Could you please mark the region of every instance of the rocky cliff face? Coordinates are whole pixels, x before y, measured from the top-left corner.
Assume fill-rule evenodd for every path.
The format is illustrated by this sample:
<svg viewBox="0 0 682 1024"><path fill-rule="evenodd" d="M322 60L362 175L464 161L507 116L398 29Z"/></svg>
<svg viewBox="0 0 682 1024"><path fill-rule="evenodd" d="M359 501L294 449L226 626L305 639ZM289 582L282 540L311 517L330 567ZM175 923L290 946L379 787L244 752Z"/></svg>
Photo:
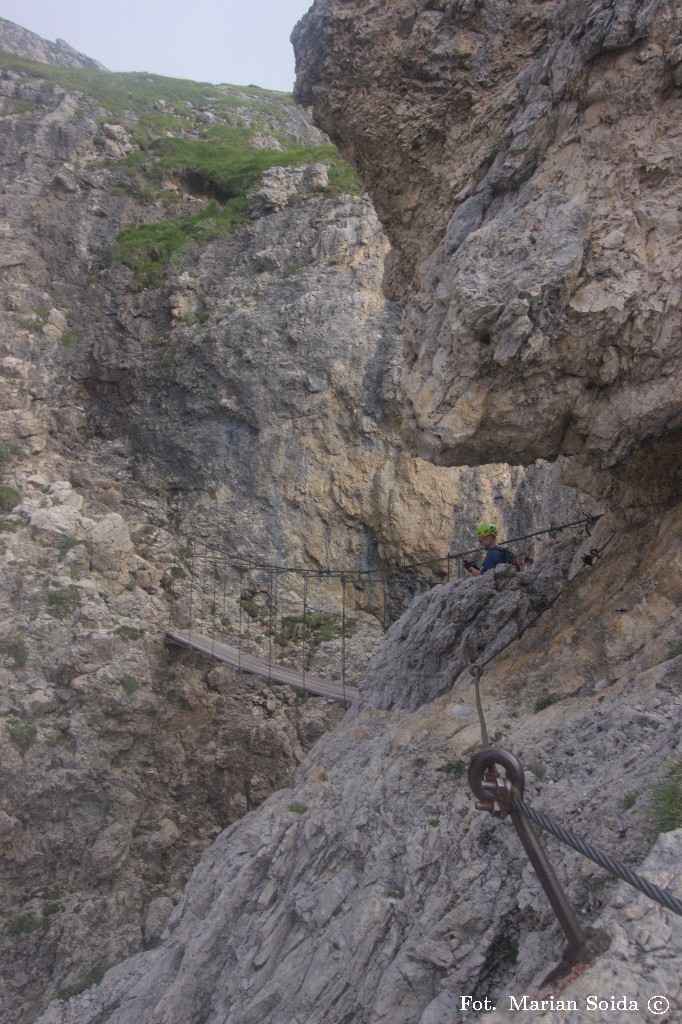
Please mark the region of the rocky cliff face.
<svg viewBox="0 0 682 1024"><path fill-rule="evenodd" d="M95 70L107 70L101 63L77 51L61 38L52 43L4 18L0 18L0 50L11 52L28 59L63 67L80 68Z"/></svg>
<svg viewBox="0 0 682 1024"><path fill-rule="evenodd" d="M674 487L679 425L679 298L667 271L676 258L674 157L670 148L679 129L679 10L672 3L366 3L319 0L295 34L300 66L299 92L362 170L394 246L390 288L408 306L408 371L402 388L414 447L442 463L569 454L573 475L614 502L592 539L559 543L525 575L501 566L491 575L436 587L413 604L369 666L357 707L311 751L294 785L224 832L196 869L158 947L112 969L97 989L46 1011L41 1024L280 1024L284 1021L372 1024L452 1024L481 1018L466 996L508 1009L510 996L561 997L560 1009L536 1016L545 1023L586 1019L588 993L599 1000L589 1019L610 1024L619 997L630 999L629 1019L645 1022L652 993L664 992L673 1015L680 1012L680 920L552 842L548 851L581 921L607 933L597 958L542 991L540 982L562 953L562 937L533 873L509 829L474 810L464 778L469 757L483 742L466 664L474 657L487 662L481 685L488 735L522 758L530 802L680 895L675 865L682 840L678 816L663 823L654 816L671 757L680 773L679 493Z"/></svg>
<svg viewBox="0 0 682 1024"><path fill-rule="evenodd" d="M595 567L584 567L581 557L596 541L558 542L530 573L518 576L506 565L482 578L436 587L415 603L369 668L361 704L317 744L298 773L295 788L283 790L221 835L196 869L158 947L112 969L99 986L67 1004L54 1002L39 1024L279 1024L286 1020L390 1024L450 1024L488 1018L462 1006L462 995L508 1007L508 995L550 998L536 987L562 954L562 934L511 827L477 811L465 780L469 757L480 746L480 732L467 664L469 657L488 658L529 621L529 598L547 609L532 627L488 664L481 685L487 728L497 744L513 749L526 768L526 799L629 865L640 865L655 839L651 815L654 788L665 778L665 758L679 748L681 663L679 622L680 576L669 571L679 543L672 538L677 516L668 513L657 527L639 528L629 548L611 542ZM639 1001L629 1020L647 1021L646 1001L655 990L667 994L673 1015L680 1004L679 954L682 922L558 843L548 842L548 853L582 923L606 931L609 947L591 968L578 971L551 990L557 998L581 1000L578 1013L536 1013L543 1024L584 1019L589 993L607 1002L589 1015L601 1024L612 1022L611 995ZM662 837L640 871L680 895L677 865L682 831Z"/></svg>
<svg viewBox="0 0 682 1024"><path fill-rule="evenodd" d="M679 5L673 2L549 2L419 3L409 0L383 6L320 0L293 33L299 61L298 98L314 106L317 121L359 168L394 247L389 290L407 303L407 372L402 390L412 447L440 464L518 462L572 455L570 477L624 507L663 505L679 496L680 407L679 178L682 33Z"/></svg>
<svg viewBox="0 0 682 1024"><path fill-rule="evenodd" d="M188 572L188 536L217 543L242 555L321 568L334 563L361 568L444 556L447 546L469 547L472 524L496 511L507 532L522 532L573 515L578 501L547 468L441 469L410 455L401 440L396 396L400 374L401 310L380 293L387 242L371 206L320 132L286 98L255 90L214 89L144 76L101 75L89 67L27 65L26 37L4 34L3 44L23 57L0 54L2 127L0 226L2 408L0 412L2 615L0 638L2 793L0 812L3 932L0 942L2 1022L29 1021L58 990L64 996L94 979L105 967L158 941L190 870L214 835L289 781L309 746L340 717L337 707L286 696L164 648L163 634ZM359 667L375 645L360 628L353 642ZM333 671L334 645L321 644L316 663ZM204 157L220 157L220 174ZM371 597L356 598L376 614Z"/></svg>

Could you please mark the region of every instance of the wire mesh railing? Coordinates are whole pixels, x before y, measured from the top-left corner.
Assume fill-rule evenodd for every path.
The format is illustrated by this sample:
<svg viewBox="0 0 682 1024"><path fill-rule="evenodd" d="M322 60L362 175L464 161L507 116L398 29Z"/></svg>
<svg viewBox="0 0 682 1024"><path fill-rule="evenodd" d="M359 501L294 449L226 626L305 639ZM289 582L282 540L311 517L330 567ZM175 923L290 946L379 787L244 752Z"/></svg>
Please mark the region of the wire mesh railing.
<svg viewBox="0 0 682 1024"><path fill-rule="evenodd" d="M217 644L230 645L237 650L237 667L242 668L242 655L254 656L267 667L262 672L271 680L274 665L285 665L299 672L303 690L320 647L336 641L338 666L330 671L344 690L349 680L349 642L361 627L367 644L374 646L369 636L376 635L376 644L413 598L438 584L465 576L464 560L480 548L451 552L439 558L410 561L391 566L310 568L250 558L195 539L182 548L182 566L177 567L175 595L171 610L171 625L184 630L191 640L193 632L209 639L214 657ZM600 516L587 516L507 539L504 546L583 527L589 533Z"/></svg>

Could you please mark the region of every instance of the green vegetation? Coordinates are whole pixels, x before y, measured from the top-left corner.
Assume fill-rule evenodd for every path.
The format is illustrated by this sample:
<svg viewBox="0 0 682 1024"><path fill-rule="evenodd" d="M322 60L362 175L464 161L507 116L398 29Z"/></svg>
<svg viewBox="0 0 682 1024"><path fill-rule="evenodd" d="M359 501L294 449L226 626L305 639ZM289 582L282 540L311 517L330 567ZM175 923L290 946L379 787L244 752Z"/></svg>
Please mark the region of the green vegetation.
<svg viewBox="0 0 682 1024"><path fill-rule="evenodd" d="M143 202L157 202L170 213L179 200L176 191L166 186L180 180L193 192L215 201L205 210L192 216L128 228L121 232L109 255L113 265L126 265L133 271L132 290L161 286L168 261L181 258L192 244L202 245L232 230L234 225L248 219L248 196L259 183L265 171L274 166L298 166L321 161L329 167L329 194L363 192L356 174L333 146L305 147L288 143L282 106L293 104L292 96L255 87L217 86L144 73L109 73L39 64L4 52L0 56L0 70L8 69L84 95L83 107L76 117L97 116L95 106L105 110L100 131L92 141L104 157L107 149L106 124L123 124L134 150L123 159L99 161L99 166L117 167L121 174L111 193L119 197L134 191ZM282 151L253 148L253 134L264 131L275 136L286 148ZM68 348L76 344L78 336L72 321L61 342ZM254 113L251 125L245 128L239 109L247 106ZM38 331L43 325L39 310L27 328ZM210 122L201 112L208 110L215 118Z"/></svg>
<svg viewBox="0 0 682 1024"><path fill-rule="evenodd" d="M49 737L46 741L46 746L51 749L60 748L66 748L74 752L75 748L73 743L65 732L61 729L55 728L52 736Z"/></svg>
<svg viewBox="0 0 682 1024"><path fill-rule="evenodd" d="M465 772L466 768L465 762L459 758L456 762L448 762L441 770L457 779L462 778Z"/></svg>
<svg viewBox="0 0 682 1024"><path fill-rule="evenodd" d="M63 347L69 349L74 348L77 343L79 337L78 332L75 328L68 328L62 336L61 343Z"/></svg>
<svg viewBox="0 0 682 1024"><path fill-rule="evenodd" d="M178 552L180 558L184 560L190 560L193 554L193 550L191 545L187 545L180 548Z"/></svg>
<svg viewBox="0 0 682 1024"><path fill-rule="evenodd" d="M140 683L135 678L128 675L126 675L120 680L120 684L124 691L128 695L133 695L140 687Z"/></svg>
<svg viewBox="0 0 682 1024"><path fill-rule="evenodd" d="M164 282L166 266L171 259L181 257L193 243L205 244L217 237L230 232L235 223L247 220L246 201L241 199L231 201L221 208L214 201L205 210L194 216L175 221L165 221L128 228L121 231L116 242L110 251L110 261L115 265L126 265L135 273L130 286L133 291L159 287Z"/></svg>
<svg viewBox="0 0 682 1024"><path fill-rule="evenodd" d="M12 452L4 443L0 443L0 466L4 465L7 462L9 462L12 456Z"/></svg>
<svg viewBox="0 0 682 1024"><path fill-rule="evenodd" d="M172 108L190 103L197 107L205 107L208 100L215 114L224 116L234 107L251 103L260 106L264 112L276 113L277 109L273 104L293 104L293 98L288 94L262 89L256 86L221 86L165 77L144 72L114 73L41 64L3 51L0 55L0 70L10 69L84 95L92 98L111 116L111 120L123 119L127 113L139 116L149 112L160 124L170 115L151 110L153 103L161 98ZM186 117L190 120L193 113L188 109ZM84 116L82 109L79 116Z"/></svg>
<svg viewBox="0 0 682 1024"><path fill-rule="evenodd" d="M26 644L23 638L18 636L11 636L0 640L0 655L7 656L13 659L15 666L21 668L25 666L28 657L27 652Z"/></svg>
<svg viewBox="0 0 682 1024"><path fill-rule="evenodd" d="M275 641L282 646L305 638L310 654L314 653L323 642L328 642L341 636L342 630L341 618L338 614L323 612L308 612L305 616L301 615L283 616L281 622L281 630L275 637ZM353 636L357 629L357 621L353 619L346 619L345 638Z"/></svg>
<svg viewBox="0 0 682 1024"><path fill-rule="evenodd" d="M7 522L4 518L0 518L0 533L4 532L7 533L13 533L23 524L16 522Z"/></svg>
<svg viewBox="0 0 682 1024"><path fill-rule="evenodd" d="M47 598L48 606L48 613L54 617L63 620L67 618L75 612L81 605L81 599L80 594L77 588L69 586L70 587L61 588L48 592Z"/></svg>
<svg viewBox="0 0 682 1024"><path fill-rule="evenodd" d="M289 812L290 811L297 814L303 814L308 810L308 806L306 804L299 802L294 802L288 805Z"/></svg>
<svg viewBox="0 0 682 1024"><path fill-rule="evenodd" d="M62 1000L66 1000L85 991L92 986L97 984L101 981L109 967L106 963L92 969L84 978L72 985L58 988L57 993L58 998Z"/></svg>
<svg viewBox="0 0 682 1024"><path fill-rule="evenodd" d="M39 927L39 921L30 914L21 914L9 921L8 926L8 933L14 935L20 935L29 933L35 930Z"/></svg>
<svg viewBox="0 0 682 1024"><path fill-rule="evenodd" d="M60 536L58 539L57 544L60 560L80 542L73 536Z"/></svg>
<svg viewBox="0 0 682 1024"><path fill-rule="evenodd" d="M623 795L620 802L621 809L625 811L631 809L634 805L637 799L637 794L631 792Z"/></svg>
<svg viewBox="0 0 682 1024"><path fill-rule="evenodd" d="M547 694L539 698L534 705L534 712L539 713L557 702L559 698L555 695L551 694Z"/></svg>
<svg viewBox="0 0 682 1024"><path fill-rule="evenodd" d="M177 580L185 578L186 574L183 568L179 566L172 566L170 569L170 573L173 578Z"/></svg>
<svg viewBox="0 0 682 1024"><path fill-rule="evenodd" d="M126 625L121 625L114 630L114 634L130 640L139 640L145 633L144 629L134 627Z"/></svg>
<svg viewBox="0 0 682 1024"><path fill-rule="evenodd" d="M39 890L37 894L41 899L48 900L59 900L63 895L61 887L58 883L51 886L46 886Z"/></svg>
<svg viewBox="0 0 682 1024"><path fill-rule="evenodd" d="M8 732L12 741L22 756L23 757L35 741L37 734L37 730L35 726L16 718L9 718L6 723Z"/></svg>
<svg viewBox="0 0 682 1024"><path fill-rule="evenodd" d="M21 502L22 498L20 492L13 488L4 484L0 484L0 512L9 513Z"/></svg>
<svg viewBox="0 0 682 1024"><path fill-rule="evenodd" d="M536 778L540 781L544 780L546 772L544 767L538 763L530 764L530 770Z"/></svg>
<svg viewBox="0 0 682 1024"><path fill-rule="evenodd" d="M149 834L161 831L161 826L157 819L147 819L149 820L139 822L135 829L135 834Z"/></svg>
<svg viewBox="0 0 682 1024"><path fill-rule="evenodd" d="M682 756L668 763L668 777L657 789L654 793L653 806L653 819L658 832L669 832L682 827Z"/></svg>
<svg viewBox="0 0 682 1024"><path fill-rule="evenodd" d="M681 655L682 655L682 642L672 648L668 654L665 660L670 660Z"/></svg>
<svg viewBox="0 0 682 1024"><path fill-rule="evenodd" d="M267 607L261 606L251 597L243 597L239 599L238 603L252 619L258 621L262 624L270 621L270 611Z"/></svg>
<svg viewBox="0 0 682 1024"><path fill-rule="evenodd" d="M519 943L518 940L510 938L503 938L499 945L499 951L507 962L513 965L517 964Z"/></svg>
<svg viewBox="0 0 682 1024"><path fill-rule="evenodd" d="M13 99L11 114L16 115L20 115L33 112L35 105L34 101L30 99Z"/></svg>
<svg viewBox="0 0 682 1024"><path fill-rule="evenodd" d="M485 161L493 161L500 151L502 147L504 139L504 133L499 133L491 138L487 147L485 154Z"/></svg>

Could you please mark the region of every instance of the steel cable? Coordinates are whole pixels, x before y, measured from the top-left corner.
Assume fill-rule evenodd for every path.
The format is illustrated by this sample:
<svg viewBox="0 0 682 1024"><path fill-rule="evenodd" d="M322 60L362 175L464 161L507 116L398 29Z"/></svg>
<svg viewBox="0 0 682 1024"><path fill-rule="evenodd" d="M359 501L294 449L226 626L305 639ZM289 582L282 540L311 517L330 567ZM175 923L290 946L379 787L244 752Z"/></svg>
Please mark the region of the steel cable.
<svg viewBox="0 0 682 1024"><path fill-rule="evenodd" d="M543 813L533 810L523 800L513 797L511 803L512 807L563 842L641 892L645 895L678 915L682 916L682 901L655 884L642 877L612 858L576 836L569 830L547 818Z"/></svg>

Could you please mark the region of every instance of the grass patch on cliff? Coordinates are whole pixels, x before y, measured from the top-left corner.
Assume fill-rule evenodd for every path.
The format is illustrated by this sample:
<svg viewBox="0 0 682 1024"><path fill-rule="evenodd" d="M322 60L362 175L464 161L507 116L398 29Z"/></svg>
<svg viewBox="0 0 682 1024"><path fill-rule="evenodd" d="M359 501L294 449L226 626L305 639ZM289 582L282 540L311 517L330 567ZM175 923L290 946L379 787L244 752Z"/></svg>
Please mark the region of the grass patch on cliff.
<svg viewBox="0 0 682 1024"><path fill-rule="evenodd" d="M23 757L34 743L37 735L37 730L35 726L20 719L14 718L9 718L6 723L7 728L10 738L21 755Z"/></svg>
<svg viewBox="0 0 682 1024"><path fill-rule="evenodd" d="M245 199L232 200L221 207L217 202L212 202L203 212L183 219L157 222L123 229L109 251L109 260L112 265L126 265L134 272L130 287L134 291L160 287L164 282L167 265L170 261L182 258L193 244L206 244L216 238L230 233L235 224L246 221L248 217Z"/></svg>
<svg viewBox="0 0 682 1024"><path fill-rule="evenodd" d="M57 619L64 620L74 613L81 605L81 599L79 591L74 587L67 587L54 590L48 592L47 598L48 608L48 613Z"/></svg>
<svg viewBox="0 0 682 1024"><path fill-rule="evenodd" d="M12 935L20 935L27 934L38 929L41 923L30 914L21 914L10 920L7 927L8 933Z"/></svg>
<svg viewBox="0 0 682 1024"><path fill-rule="evenodd" d="M114 634L133 641L140 639L145 635L145 629L134 627L127 625L121 625L114 630Z"/></svg>
<svg viewBox="0 0 682 1024"><path fill-rule="evenodd" d="M555 694L546 694L537 699L534 706L534 712L539 713L555 704L559 699Z"/></svg>
<svg viewBox="0 0 682 1024"><path fill-rule="evenodd" d="M95 967L83 978L79 981L71 985L58 988L57 995L60 1000L67 1000L85 991L100 982L109 968L109 964L103 964Z"/></svg>
<svg viewBox="0 0 682 1024"><path fill-rule="evenodd" d="M0 640L0 654L12 658L16 667L23 668L26 664L28 655L25 641L22 637L16 636L11 636Z"/></svg>
<svg viewBox="0 0 682 1024"><path fill-rule="evenodd" d="M4 484L0 484L0 512L6 513L10 512L21 502L22 498L20 492L13 488Z"/></svg>
<svg viewBox="0 0 682 1024"><path fill-rule="evenodd" d="M25 75L91 98L110 115L111 120L123 119L126 114L141 115L150 111L156 101L163 100L171 110L179 110L190 118L194 109L209 107L218 116L230 113L236 107L253 105L270 114L277 105L293 105L293 98L290 94L273 91L251 85L245 86L216 85L166 77L145 72L121 73L46 65L6 52L0 52L0 70L15 70ZM161 117L165 111L151 111Z"/></svg>
<svg viewBox="0 0 682 1024"><path fill-rule="evenodd" d="M126 694L130 696L136 692L140 687L140 683L135 678L128 675L126 675L120 680L120 684Z"/></svg>
<svg viewBox="0 0 682 1024"><path fill-rule="evenodd" d="M142 224L122 230L108 253L112 265L126 265L134 272L131 290L161 287L168 262L181 260L193 245L206 245L218 237L229 235L235 226L250 221L248 196L257 186L266 170L276 166L299 166L314 162L324 162L329 168L329 194L351 193L360 194L363 190L355 173L332 146L308 147L291 147L283 152L251 149L245 131L234 129L222 144L179 139L159 139L151 143L147 151L134 153L128 160L129 170L142 170L159 188L168 177L179 176L190 189L211 199L205 209L191 216Z"/></svg>
<svg viewBox="0 0 682 1024"><path fill-rule="evenodd" d="M652 810L654 823L658 832L670 832L682 827L682 756L668 764L668 776L659 786L654 793Z"/></svg>
<svg viewBox="0 0 682 1024"><path fill-rule="evenodd" d="M204 244L231 231L235 225L247 219L247 199L267 169L323 162L329 169L329 194L361 194L364 190L355 172L332 145L306 147L294 143L286 135L286 118L282 109L294 104L292 95L249 86L214 85L144 73L114 73L45 65L6 53L0 53L0 70L7 69L84 96L92 102L88 111L85 103L75 114L76 119L99 119L99 130L91 141L101 158L99 166L115 167L138 182L136 190L143 203L159 201L170 216L178 197L163 186L179 181L193 194L216 202L206 210L192 216L129 228L122 231L110 252L111 263L128 265L133 271L132 290L159 287L163 282L166 263L182 257L191 244ZM133 151L124 156L114 156L109 148L107 124L122 124ZM274 135L285 148L281 151L253 147L253 136L259 134ZM71 322L62 342L67 347L74 347L79 337ZM124 181L116 182L112 194L125 194ZM32 322L31 329L41 328Z"/></svg>
<svg viewBox="0 0 682 1024"><path fill-rule="evenodd" d="M275 638L276 642L282 645L300 640L305 636L307 644L316 649L323 642L328 642L341 636L342 628L341 618L338 614L323 612L310 612L305 615L282 616L281 629ZM352 636L356 632L357 626L356 620L348 619L346 623L345 638Z"/></svg>

